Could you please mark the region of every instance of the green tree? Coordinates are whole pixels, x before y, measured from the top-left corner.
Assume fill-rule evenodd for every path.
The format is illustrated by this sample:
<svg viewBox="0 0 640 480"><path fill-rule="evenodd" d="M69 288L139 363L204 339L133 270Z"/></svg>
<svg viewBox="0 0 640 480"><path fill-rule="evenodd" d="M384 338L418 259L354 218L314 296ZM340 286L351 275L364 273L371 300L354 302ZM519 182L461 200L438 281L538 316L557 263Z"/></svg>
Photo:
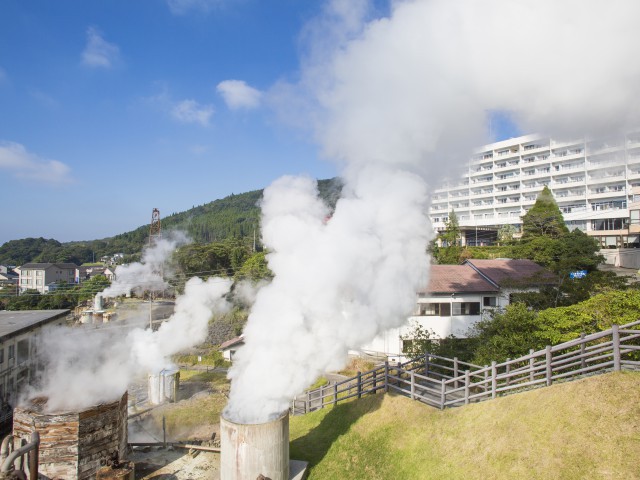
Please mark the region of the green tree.
<svg viewBox="0 0 640 480"><path fill-rule="evenodd" d="M273 274L269 268L266 257L266 252L257 252L250 256L236 272L235 277L236 280L250 280L255 282L261 280L269 280L273 278Z"/></svg>
<svg viewBox="0 0 640 480"><path fill-rule="evenodd" d="M511 243L514 239L514 235L515 235L517 231L515 226L510 224L503 224L499 229L497 233L497 240L499 245L503 245Z"/></svg>
<svg viewBox="0 0 640 480"><path fill-rule="evenodd" d="M559 238L568 233L562 214L557 205L549 188L546 185L537 198L535 203L532 207L522 218L522 222L523 240L540 237L555 238Z"/></svg>
<svg viewBox="0 0 640 480"><path fill-rule="evenodd" d="M38 309L38 305L40 301L41 297L39 291L30 289L24 291L18 296L12 297L7 301L6 308L8 310L31 310Z"/></svg>
<svg viewBox="0 0 640 480"><path fill-rule="evenodd" d="M438 238L443 246L437 247L436 243L432 244L430 253L435 260L440 264L457 264L461 262L461 256L463 252L463 248L461 245L461 232L458 219L454 210L452 210L445 224L445 230L439 234Z"/></svg>
<svg viewBox="0 0 640 480"><path fill-rule="evenodd" d="M545 347L537 334L539 333L538 314L530 309L523 303L512 303L504 309L497 309L491 312L489 316L476 323L469 332L469 336L475 340L476 347L473 362L482 365L489 364L493 361L504 361L508 358L515 358L527 354L530 348L537 349Z"/></svg>

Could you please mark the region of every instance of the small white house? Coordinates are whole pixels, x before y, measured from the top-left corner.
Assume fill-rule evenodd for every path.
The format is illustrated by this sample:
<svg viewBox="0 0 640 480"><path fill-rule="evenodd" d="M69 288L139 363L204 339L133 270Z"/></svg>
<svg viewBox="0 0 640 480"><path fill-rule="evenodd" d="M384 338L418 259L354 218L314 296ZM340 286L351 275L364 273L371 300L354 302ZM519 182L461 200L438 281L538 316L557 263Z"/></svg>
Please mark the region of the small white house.
<svg viewBox="0 0 640 480"><path fill-rule="evenodd" d="M512 294L518 292L537 291L541 286L556 282L554 276L530 260L498 259L494 260L467 260L461 265L430 265L429 283L424 290L417 292L416 309L403 326L389 330L378 336L369 344L362 347L360 351L378 356L388 356L394 361L403 356L403 337L409 336L416 322L428 331L432 331L437 338L445 338L451 335L461 338L466 337L468 330L481 319L487 309L506 306L510 303Z"/></svg>
<svg viewBox="0 0 640 480"><path fill-rule="evenodd" d="M223 354L223 358L228 361L232 361L233 357L239 347L240 348L244 343L244 339L243 335L241 335L225 342L220 345L220 349Z"/></svg>

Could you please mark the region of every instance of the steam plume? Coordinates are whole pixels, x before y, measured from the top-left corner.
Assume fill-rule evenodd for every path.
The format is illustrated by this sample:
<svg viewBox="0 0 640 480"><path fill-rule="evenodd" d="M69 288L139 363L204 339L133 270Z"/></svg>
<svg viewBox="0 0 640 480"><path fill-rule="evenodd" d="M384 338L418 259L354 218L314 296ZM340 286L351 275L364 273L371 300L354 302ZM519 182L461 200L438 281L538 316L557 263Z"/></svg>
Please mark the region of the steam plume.
<svg viewBox="0 0 640 480"><path fill-rule="evenodd" d="M158 239L154 244L144 250L141 261L116 267L115 274L115 281L102 293L105 298L129 294L133 291L137 292L148 291L163 291L169 286L164 279L165 270L165 264L177 247L188 242L186 236L180 232L172 232L170 237Z"/></svg>
<svg viewBox="0 0 640 480"><path fill-rule="evenodd" d="M326 15L305 30L309 46L298 85L280 84L271 91L271 102L281 102L282 112L299 124L314 124L316 136L325 154L339 164L345 187L332 219L324 225L325 208L318 199L311 179L284 177L266 189L262 209L264 242L270 250L269 265L276 276L271 284L260 291L245 330L245 345L238 353L231 373L232 389L226 415L240 422L263 422L287 408L291 398L311 383L318 375L341 365L349 348L358 348L384 329L402 324L413 304L415 291L425 280L427 261L424 251L430 230L427 217L427 186L439 185L445 175L456 175L474 147L488 141L486 118L491 111L506 111L523 130L565 136L610 134L640 124L640 33L640 1L622 0L613 3L600 0L485 0L409 0L392 2L390 16L364 21L372 15L363 1L335 0L327 3Z"/></svg>
<svg viewBox="0 0 640 480"><path fill-rule="evenodd" d="M195 277L186 282L184 294L177 298L174 315L155 332L138 328L127 330L116 324L107 324L102 328L70 328L62 327L52 328L42 335L38 349L44 368L39 380L39 387L26 392L22 400L42 395L48 397L47 408L50 412L83 408L120 398L133 378L140 374L158 371L170 365L169 356L187 348L201 343L206 339L209 320L213 312L224 312L230 308L224 296L229 292L231 280L211 277L207 282Z"/></svg>

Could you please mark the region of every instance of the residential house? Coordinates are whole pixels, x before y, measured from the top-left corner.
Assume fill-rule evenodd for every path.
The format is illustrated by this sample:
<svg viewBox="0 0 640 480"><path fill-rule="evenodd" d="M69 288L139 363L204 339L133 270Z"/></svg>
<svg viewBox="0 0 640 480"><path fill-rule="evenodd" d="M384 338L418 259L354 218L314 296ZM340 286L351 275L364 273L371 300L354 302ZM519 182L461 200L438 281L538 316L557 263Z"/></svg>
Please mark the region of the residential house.
<svg viewBox="0 0 640 480"><path fill-rule="evenodd" d="M18 283L19 275L13 271L11 267L0 265L0 286L9 285L17 285Z"/></svg>
<svg viewBox="0 0 640 480"><path fill-rule="evenodd" d="M98 275L105 275L105 271L107 270L107 267L101 266L83 266L85 265L76 268L76 282L81 283L94 277Z"/></svg>
<svg viewBox="0 0 640 480"><path fill-rule="evenodd" d="M76 271L78 266L72 263L27 263L15 269L19 275L19 285L20 293L30 289L38 291L43 294L55 289L58 283L63 283L72 284L76 283Z"/></svg>
<svg viewBox="0 0 640 480"><path fill-rule="evenodd" d="M410 341L410 334L416 323L426 330L432 332L436 338L445 338L452 335L463 339L471 327L482 318L483 314L489 309L504 307L510 303L513 294L519 292L538 291L541 286L555 283L555 277L543 268L529 260L500 259L492 260L474 260L466 260L462 265L432 265L430 269L429 282L424 290L417 292L417 299L415 311L403 326L386 331L360 350L364 352L398 359L404 354L403 339Z"/></svg>

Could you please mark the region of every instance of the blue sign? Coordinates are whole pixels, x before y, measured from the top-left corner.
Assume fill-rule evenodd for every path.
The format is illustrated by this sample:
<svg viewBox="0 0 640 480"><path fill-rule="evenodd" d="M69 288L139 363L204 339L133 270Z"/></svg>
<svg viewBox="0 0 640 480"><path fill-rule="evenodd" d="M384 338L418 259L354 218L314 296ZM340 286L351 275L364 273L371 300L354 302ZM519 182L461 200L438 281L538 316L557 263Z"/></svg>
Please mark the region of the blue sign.
<svg viewBox="0 0 640 480"><path fill-rule="evenodd" d="M581 270L573 272L572 273L571 271L569 275L571 279L576 279L583 278L587 275L587 271L585 270Z"/></svg>

